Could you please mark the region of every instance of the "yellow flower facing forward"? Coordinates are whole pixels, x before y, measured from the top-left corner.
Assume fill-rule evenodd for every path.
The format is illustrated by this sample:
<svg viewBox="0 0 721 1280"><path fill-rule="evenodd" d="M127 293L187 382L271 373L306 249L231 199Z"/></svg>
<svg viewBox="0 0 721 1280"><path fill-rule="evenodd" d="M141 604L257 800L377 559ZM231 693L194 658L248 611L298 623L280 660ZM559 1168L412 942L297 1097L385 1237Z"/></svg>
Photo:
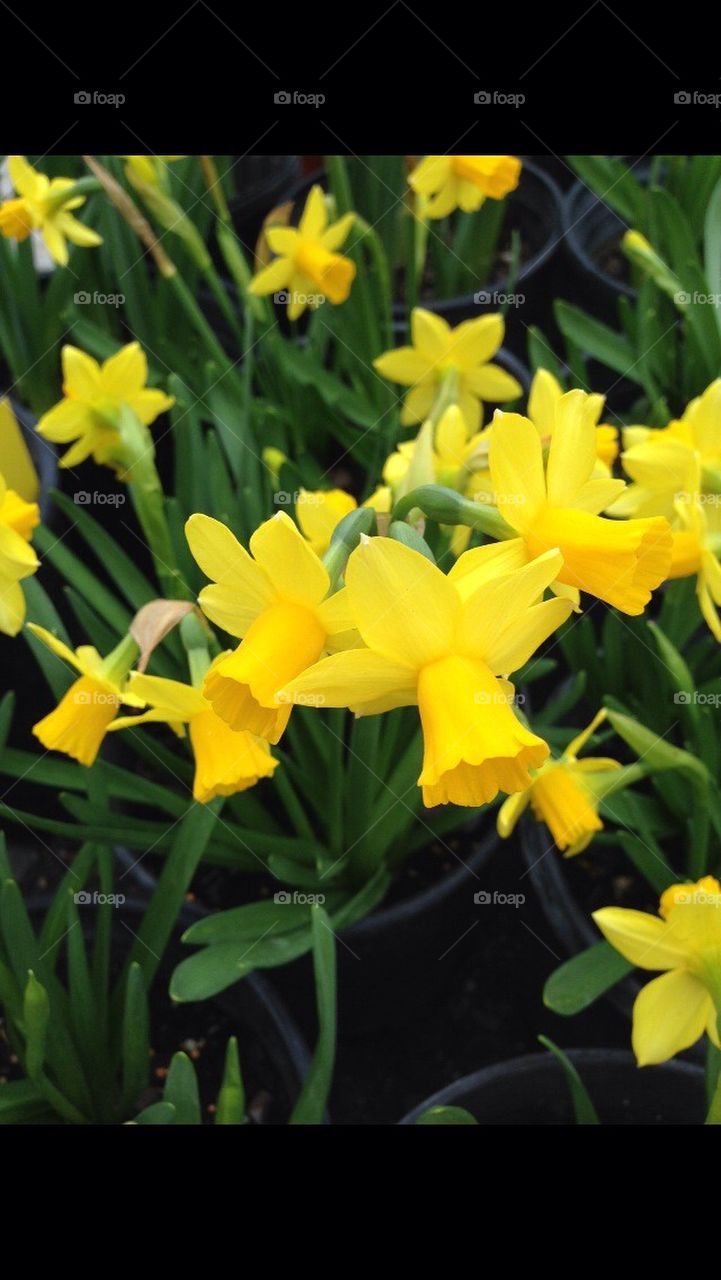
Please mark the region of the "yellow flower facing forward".
<svg viewBox="0 0 721 1280"><path fill-rule="evenodd" d="M132 672L126 689L141 703L151 707L137 716L117 717L109 727L113 731L126 729L150 722L166 723L182 735L187 724L195 761L193 798L200 803L208 803L217 796L229 796L253 786L262 778L271 776L279 763L271 756L268 743L244 731L234 732L214 711L200 689L178 681Z"/></svg>
<svg viewBox="0 0 721 1280"><path fill-rule="evenodd" d="M296 517L301 530L316 554L321 557L329 548L334 530L342 519L356 509L358 505L354 497L342 489L312 491L301 489L296 502ZM392 505L391 491L387 486L379 485L374 492L361 506L373 509L380 513L389 513Z"/></svg>
<svg viewBox="0 0 721 1280"><path fill-rule="evenodd" d="M137 342L131 342L101 364L77 347L65 345L62 351L63 385L64 398L40 418L37 429L40 435L55 443L72 445L59 461L62 467L73 467L91 456L97 463L110 465L122 472L124 464L120 434L113 422L122 404L128 405L143 425L147 426L174 404L174 398L147 386L148 368L145 354Z"/></svg>
<svg viewBox="0 0 721 1280"><path fill-rule="evenodd" d="M672 534L673 544L669 578L674 579L697 575L696 592L700 610L715 639L721 643L721 620L718 612L721 602L721 495L702 493L695 489L679 494L674 505L676 515L675 526ZM700 483L700 472L697 460L690 473L692 485Z"/></svg>
<svg viewBox="0 0 721 1280"><path fill-rule="evenodd" d="M514 793L529 785L531 768L539 768L548 755L548 746L521 723L512 709L513 687L501 678L516 670L569 614L570 603L558 599L541 602L542 592L558 571L560 557L556 551L521 569L517 544L494 544L474 549L461 556L447 576L421 554L390 538L364 539L349 558L345 578L352 617L366 646L330 656L286 684L281 696L313 704L350 707L356 715L376 714L400 706L418 705L424 734L423 768L418 780L426 806L451 802L472 807L487 803L501 790Z"/></svg>
<svg viewBox="0 0 721 1280"><path fill-rule="evenodd" d="M67 265L69 255L67 241L83 247L93 247L102 243L102 237L74 217L70 211L82 205L86 198L78 195L63 201L63 193L75 185L72 179L59 178L51 179L39 173L22 156L9 156L8 171L18 196L0 204L0 234L22 242L36 229L40 232L51 256L61 266Z"/></svg>
<svg viewBox="0 0 721 1280"><path fill-rule="evenodd" d="M640 911L611 907L594 912L592 916L607 941L631 963L645 970L662 971L661 975L647 984L636 998L633 1013L633 1047L639 1067L661 1063L690 1047L706 1032L716 1047L721 1048L717 1021L721 1013L721 886L715 878L708 876L693 884L677 884L666 890L660 901L660 918Z"/></svg>
<svg viewBox="0 0 721 1280"><path fill-rule="evenodd" d="M40 521L39 509L37 504L24 501L17 492L6 485L4 477L0 472L0 631L11 636L17 635L25 619L25 600L20 584L22 580L34 574L39 566L39 562L30 544L33 531Z"/></svg>
<svg viewBox="0 0 721 1280"><path fill-rule="evenodd" d="M442 317L421 308L414 308L411 317L412 344L386 353L374 361L375 370L391 381L411 387L401 411L401 425L424 421L431 414L441 384L453 387L449 400L458 404L471 433L478 431L482 424L482 402L503 403L516 398L523 392L520 384L506 371L490 362L503 342L504 323L501 315L487 315L464 322L452 329Z"/></svg>
<svg viewBox="0 0 721 1280"><path fill-rule="evenodd" d="M67 665L80 673L54 710L33 726L32 732L46 749L60 751L88 767L94 763L105 735L122 701L141 708L145 703L123 690L132 654L138 651L132 640L124 640L105 660L92 645L80 646L74 651L47 630L30 622L27 627L44 645Z"/></svg>
<svg viewBox="0 0 721 1280"><path fill-rule="evenodd" d="M621 458L624 469L633 482L610 509L613 515L663 515L673 521L678 494L694 489L696 462L701 469L700 492L717 491L721 485L721 379L715 379L701 395L690 402L681 418L671 422L663 429L634 426L625 429L623 434L624 448Z"/></svg>
<svg viewBox="0 0 721 1280"><path fill-rule="evenodd" d="M616 773L622 768L618 761L604 757L589 757L579 760L578 755L597 728L606 718L607 712L603 708L585 729L574 738L560 758L547 761L533 777L530 786L524 791L510 797L500 808L497 823L498 834L505 839L511 834L524 810L530 804L536 818L547 825L559 850L570 857L582 852L596 833L604 828L598 813L599 803L604 793L603 779L610 773Z"/></svg>
<svg viewBox="0 0 721 1280"><path fill-rule="evenodd" d="M287 294L288 318L292 321L297 319L308 306L315 308L325 300L338 305L348 298L356 272L356 266L350 259L338 253L347 238L355 217L354 213L349 213L329 225L327 205L322 188L316 185L311 190L297 228L275 226L266 229L265 236L270 249L278 256L256 274L249 286L249 292L258 296L281 292Z"/></svg>
<svg viewBox="0 0 721 1280"><path fill-rule="evenodd" d="M329 596L330 580L326 569L286 513L279 513L259 527L250 539L250 555L221 522L200 514L192 515L185 526L189 547L202 572L215 581L201 592L198 601L207 618L242 641L235 651L211 668L202 689L217 714L235 730L245 729L276 744L287 724L293 703L279 701L276 692L307 667L315 663L324 651L352 642L352 624L345 590Z"/></svg>
<svg viewBox="0 0 721 1280"><path fill-rule="evenodd" d="M592 478L596 462L595 430L587 414L584 392L577 390L566 393L559 403L545 470L542 443L537 429L527 417L497 411L492 428L490 448L490 469L496 505L508 524L520 534L530 558L557 546L564 560L554 590L570 597L577 605L581 589L630 615L640 614L650 599L651 592L666 578L671 560L672 539L668 522L662 518L611 520L599 515L624 487L621 480Z"/></svg>
<svg viewBox="0 0 721 1280"><path fill-rule="evenodd" d="M528 416L538 430L544 447L548 446L553 435L560 404L564 395L563 389L557 380L548 370L539 369L534 376L528 400ZM618 454L618 430L609 424L598 425L606 397L596 393L584 393L584 410L595 431L596 455L596 465L593 472L594 478L610 478L612 465Z"/></svg>
<svg viewBox="0 0 721 1280"><path fill-rule="evenodd" d="M521 162L514 156L446 156L426 156L409 175L409 184L416 193L425 198L423 214L432 219L443 218L459 208L465 212L475 212L487 197L499 200L517 187L521 171Z"/></svg>

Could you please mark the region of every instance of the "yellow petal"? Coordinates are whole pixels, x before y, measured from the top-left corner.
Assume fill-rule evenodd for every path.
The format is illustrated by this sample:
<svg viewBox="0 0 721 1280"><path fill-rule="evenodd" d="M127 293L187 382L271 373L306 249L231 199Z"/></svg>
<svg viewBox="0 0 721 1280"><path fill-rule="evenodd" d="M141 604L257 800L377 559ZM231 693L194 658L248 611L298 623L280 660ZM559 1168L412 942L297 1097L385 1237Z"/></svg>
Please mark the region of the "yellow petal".
<svg viewBox="0 0 721 1280"><path fill-rule="evenodd" d="M97 755L108 727L120 704L119 699L105 682L101 682L89 676L83 676L73 684L55 709L33 727L33 733L46 749L60 751L88 767L92 765Z"/></svg>
<svg viewBox="0 0 721 1280"><path fill-rule="evenodd" d="M13 637L17 635L22 627L25 617L26 609L25 600L22 589L18 581L8 578L3 573L0 565L0 633Z"/></svg>
<svg viewBox="0 0 721 1280"><path fill-rule="evenodd" d="M7 165L10 178L16 191L19 195L32 198L37 196L40 176L27 161L23 156L13 155L8 157Z"/></svg>
<svg viewBox="0 0 721 1280"><path fill-rule="evenodd" d="M504 320L500 314L488 314L462 323L455 328L450 335L448 358L462 370L468 370L479 364L485 364L491 359L503 342L504 330Z"/></svg>
<svg viewBox="0 0 721 1280"><path fill-rule="evenodd" d="M65 395L86 403L92 403L100 394L101 369L97 361L78 348L66 344L62 350L63 388Z"/></svg>
<svg viewBox="0 0 721 1280"><path fill-rule="evenodd" d="M588 419L585 407L585 393L577 389L562 395L556 410L556 420L549 451L547 469L547 490L549 502L556 506L574 506L576 495L592 474L596 460L595 430Z"/></svg>
<svg viewBox="0 0 721 1280"><path fill-rule="evenodd" d="M688 950L680 945L664 922L656 917L640 911L621 908L610 907L593 912L593 919L605 937L630 963L647 970L664 970L685 967L688 961Z"/></svg>
<svg viewBox="0 0 721 1280"><path fill-rule="evenodd" d="M482 585L494 578L506 575L528 563L528 554L525 542L520 537L473 548L461 555L448 574L463 600L467 599Z"/></svg>
<svg viewBox="0 0 721 1280"><path fill-rule="evenodd" d="M321 185L315 184L312 188L307 199L304 209L299 221L299 232L302 237L313 238L319 238L326 229L328 218L325 198Z"/></svg>
<svg viewBox="0 0 721 1280"><path fill-rule="evenodd" d="M186 535L191 553L204 574L217 582L217 587L206 588L201 594L201 606L209 618L231 634L242 635L261 611L276 599L276 592L264 570L253 559L228 528L219 521L199 513L190 517L185 526Z"/></svg>
<svg viewBox="0 0 721 1280"><path fill-rule="evenodd" d="M340 520L356 508L356 500L348 493L340 489L313 492L301 489L296 504L296 516L302 532L310 543L312 550L321 557L329 547L333 532Z"/></svg>
<svg viewBox="0 0 721 1280"><path fill-rule="evenodd" d="M366 645L390 660L415 669L449 652L460 613L460 600L453 586L437 567L421 554L390 538L374 537L358 547L349 558L345 578L354 619Z"/></svg>
<svg viewBox="0 0 721 1280"><path fill-rule="evenodd" d="M489 646L487 653L487 663L494 674L507 675L516 671L530 659L543 642L567 620L573 610L572 601L556 598L547 600L530 608L525 616L518 620L513 627L507 627L494 643Z"/></svg>
<svg viewBox="0 0 721 1280"><path fill-rule="evenodd" d="M413 385L429 373L429 362L422 354L409 345L386 353L374 360L373 365L378 373L389 380L405 385Z"/></svg>
<svg viewBox="0 0 721 1280"><path fill-rule="evenodd" d="M452 158L446 155L438 156L429 155L424 157L415 167L408 178L409 184L418 194L429 196L439 190L445 183L451 170L452 164Z"/></svg>
<svg viewBox="0 0 721 1280"><path fill-rule="evenodd" d="M73 243L81 247L95 247L103 243L102 238L98 233L74 217L70 213L63 211L56 217L55 221L59 231Z"/></svg>
<svg viewBox="0 0 721 1280"><path fill-rule="evenodd" d="M195 758L194 799L205 805L218 795L229 796L245 790L254 785L263 777L271 776L279 762L272 757L267 743L247 732L235 732L210 708L194 716L190 723L189 731Z"/></svg>
<svg viewBox="0 0 721 1280"><path fill-rule="evenodd" d="M504 651L507 647L506 635L513 629L518 639L524 631L530 607L541 600L544 590L557 575L562 563L560 553L553 551L509 574L489 578L464 598L462 622L458 630L458 644L461 651L483 658L496 672L504 674L513 668L495 667L495 653L499 646Z"/></svg>
<svg viewBox="0 0 721 1280"><path fill-rule="evenodd" d="M283 698L295 705L350 707L357 715L372 714L402 706L415 705L417 674L407 666L389 660L377 653L367 649L355 649L329 656L305 671L282 690Z"/></svg>
<svg viewBox="0 0 721 1280"><path fill-rule="evenodd" d="M100 394L107 398L127 401L144 387L148 376L147 357L138 342L132 342L122 348L103 363L100 373Z"/></svg>
<svg viewBox="0 0 721 1280"><path fill-rule="evenodd" d="M250 549L256 561L265 572L280 598L312 607L320 603L329 589L329 577L324 565L311 549L291 519L283 512L279 512L255 531L250 540Z"/></svg>
<svg viewBox="0 0 721 1280"><path fill-rule="evenodd" d="M416 422L423 422L430 414L435 398L435 384L431 379L427 378L411 388L405 399L400 416L401 425L409 425Z"/></svg>
<svg viewBox="0 0 721 1280"><path fill-rule="evenodd" d="M528 402L528 415L544 438L550 439L555 423L556 409L563 392L562 387L554 376L547 369L538 369L534 376L531 386Z"/></svg>
<svg viewBox="0 0 721 1280"><path fill-rule="evenodd" d="M569 743L564 752L565 759L575 759L599 726L607 720L608 713L605 707L599 710L593 718L587 727L583 730Z"/></svg>
<svg viewBox="0 0 721 1280"><path fill-rule="evenodd" d="M520 383L514 377L501 367L493 364L487 364L464 375L464 379L471 391L485 401L493 403L503 403L507 401L516 399L523 394L523 389Z"/></svg>
<svg viewBox="0 0 721 1280"><path fill-rule="evenodd" d="M638 995L634 1004L632 1042L639 1066L658 1064L669 1059L693 1045L703 1034L709 1018L709 1004L713 1008L710 997L702 984L689 973L681 970L664 974L648 983Z"/></svg>
<svg viewBox="0 0 721 1280"><path fill-rule="evenodd" d="M283 227L269 227L265 233L265 237L273 253L288 257L294 254L299 234L297 228Z"/></svg>
<svg viewBox="0 0 721 1280"><path fill-rule="evenodd" d="M443 318L427 310L418 307L413 309L411 316L411 333L413 345L431 365L437 365L447 354L451 338L450 326Z"/></svg>
<svg viewBox="0 0 721 1280"><path fill-rule="evenodd" d="M86 669L76 653L49 631L35 623L28 623L27 629L34 635L53 653L69 666L74 668L84 674Z"/></svg>
<svg viewBox="0 0 721 1280"><path fill-rule="evenodd" d="M281 257L276 259L255 275L248 286L248 290L251 294L260 296L285 290L291 279L293 272L293 264L291 258Z"/></svg>
<svg viewBox="0 0 721 1280"><path fill-rule="evenodd" d="M346 214L335 222L324 231L321 236L321 242L324 248L328 250L333 251L340 249L345 242L355 220L355 214L351 212Z"/></svg>
<svg viewBox="0 0 721 1280"><path fill-rule="evenodd" d="M55 443L65 444L79 437L85 430L92 429L93 423L89 410L83 402L65 399L61 401L40 417L37 428L39 435Z"/></svg>
<svg viewBox="0 0 721 1280"><path fill-rule="evenodd" d="M170 409L175 402L174 398L159 390L147 388L130 395L126 395L125 399L135 414L144 425L149 426L162 413Z"/></svg>
<svg viewBox="0 0 721 1280"><path fill-rule="evenodd" d="M192 686L175 680L133 672L129 676L128 689L143 702L167 711L172 719L179 721L185 721L204 710L206 704L200 691Z"/></svg>
<svg viewBox="0 0 721 1280"><path fill-rule="evenodd" d="M500 807L497 819L497 832L501 838L508 838L514 830L519 820L529 803L531 793L530 788L509 796Z"/></svg>
<svg viewBox="0 0 721 1280"><path fill-rule="evenodd" d="M541 441L533 424L521 415L496 411L490 436L489 459L492 482L497 504L501 513L512 527L522 531L531 525L545 504L546 494ZM557 544L548 543L546 549Z"/></svg>

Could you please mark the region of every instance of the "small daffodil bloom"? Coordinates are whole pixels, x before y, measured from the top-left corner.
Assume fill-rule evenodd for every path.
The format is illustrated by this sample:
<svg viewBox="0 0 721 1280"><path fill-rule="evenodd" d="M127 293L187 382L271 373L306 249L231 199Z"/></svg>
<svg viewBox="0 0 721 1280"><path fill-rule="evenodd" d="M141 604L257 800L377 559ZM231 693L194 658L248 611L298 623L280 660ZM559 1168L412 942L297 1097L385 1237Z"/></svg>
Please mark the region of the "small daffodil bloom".
<svg viewBox="0 0 721 1280"><path fill-rule="evenodd" d="M7 238L23 241L35 230L40 231L51 257L61 266L67 265L69 255L66 241L85 247L93 247L102 243L102 237L74 217L70 211L82 205L86 199L79 194L63 202L63 192L74 186L73 179L57 178L51 179L39 173L21 156L10 156L8 160L8 171L18 196L5 201L0 206L0 233Z"/></svg>
<svg viewBox="0 0 721 1280"><path fill-rule="evenodd" d="M633 482L610 509L613 515L663 515L673 521L677 496L694 488L696 464L700 467L699 492L718 490L721 486L721 377L712 382L700 396L691 401L680 419L671 422L663 429L634 426L625 429L623 435L624 449L621 458L624 469Z"/></svg>
<svg viewBox="0 0 721 1280"><path fill-rule="evenodd" d="M80 673L53 711L33 726L32 732L46 749L60 751L88 767L94 763L105 735L122 702L141 707L145 704L123 690L129 664L119 665L110 654L105 660L92 645L80 646L74 651L47 630L30 622L27 627L44 645L67 665Z"/></svg>
<svg viewBox="0 0 721 1280"><path fill-rule="evenodd" d="M208 803L217 796L229 796L253 786L262 778L271 776L278 763L271 755L267 742L245 731L234 732L214 711L200 689L179 681L132 672L126 689L141 703L151 707L137 716L120 716L109 726L112 731L127 729L149 722L167 723L182 737L186 723L195 759L193 798L200 803Z"/></svg>
<svg viewBox="0 0 721 1280"><path fill-rule="evenodd" d="M201 570L214 582L200 593L199 604L210 621L242 640L235 651L215 664L206 676L203 692L218 715L235 730L244 729L276 744L285 729L292 707L292 700L278 700L276 692L327 651L354 641L349 636L353 627L345 590L329 596L330 580L326 568L287 515L280 512L260 526L250 538L250 554L221 522L200 514L192 515L185 526L189 547Z"/></svg>
<svg viewBox="0 0 721 1280"><path fill-rule="evenodd" d="M690 1047L706 1032L715 1046L721 1048L718 1025L721 1008L721 885L715 877L707 876L697 882L672 885L661 897L658 917L641 911L612 907L593 912L593 918L606 939L629 962L643 969L662 972L641 990L634 1003L632 1043L639 1067L661 1063Z"/></svg>
<svg viewBox="0 0 721 1280"><path fill-rule="evenodd" d="M411 318L412 344L383 354L374 361L374 367L383 377L411 388L405 399L401 413L401 425L424 421L431 414L440 386L454 384L450 400L458 405L471 435L482 426L482 402L503 403L519 397L523 391L517 380L499 366L490 362L502 343L504 334L504 320L499 314L481 316L464 322L452 329L443 318L422 308L414 308Z"/></svg>
<svg viewBox="0 0 721 1280"><path fill-rule="evenodd" d="M337 305L347 300L357 268L353 261L337 252L347 239L355 217L354 213L349 213L329 225L327 204L322 188L316 185L311 190L297 228L276 226L265 229L265 237L270 248L277 257L255 275L249 286L249 293L260 295L283 292L287 294L288 318L292 321L297 319L308 306L317 308L325 299Z"/></svg>
<svg viewBox="0 0 721 1280"><path fill-rule="evenodd" d="M582 732L577 735L558 759L549 759L533 777L529 787L505 801L499 812L497 823L498 834L507 839L529 802L536 818L547 825L559 850L571 857L583 851L603 825L598 813L599 802L603 797L609 773L617 774L621 769L619 762L607 757L589 757L579 760L578 755L597 728L606 718L607 712L603 708Z"/></svg>
<svg viewBox="0 0 721 1280"><path fill-rule="evenodd" d="M412 171L408 180L412 189L426 200L423 210L424 215L432 219L445 217L459 208L464 212L475 212L488 197L499 200L517 187L521 171L521 162L514 155L484 156L441 155L425 157Z"/></svg>
<svg viewBox="0 0 721 1280"><path fill-rule="evenodd" d="M553 435L558 411L564 395L563 388L549 370L539 369L534 376L529 394L528 407L528 416L538 429L544 448L548 446ZM593 473L595 478L610 478L612 465L618 454L618 430L609 424L598 425L604 406L605 396L595 393L585 393L584 410L595 431L596 453L596 465Z"/></svg>
<svg viewBox="0 0 721 1280"><path fill-rule="evenodd" d="M358 504L353 496L341 489L312 491L301 489L296 502L296 517L301 530L315 553L320 557L328 550L335 529L341 520L357 508ZM390 513L393 500L390 488L380 484L371 495L361 505L382 514Z"/></svg>
<svg viewBox="0 0 721 1280"><path fill-rule="evenodd" d="M0 472L0 632L12 636L18 635L25 617L25 600L20 582L35 573L39 566L39 562L30 544L34 528L40 523L39 507L34 503L27 502L5 484L4 476Z"/></svg>
<svg viewBox="0 0 721 1280"><path fill-rule="evenodd" d="M401 706L418 705L425 739L423 765L419 780L425 805L452 803L475 807L491 801L500 790L512 793L530 785L529 769L539 768L548 755L548 746L522 723L512 710L513 687L503 678L524 664L541 643L569 615L570 603L560 600L541 601L544 589L557 573L561 558L555 551L514 573L510 569L519 562L514 546L495 544L468 551L446 575L423 555L388 537L366 539L350 554L345 577L351 612L365 647L330 656L291 680L282 692L287 699L332 706L348 706L357 715L375 714Z"/></svg>
<svg viewBox="0 0 721 1280"><path fill-rule="evenodd" d="M492 427L490 446L490 469L495 501L505 520L522 538L530 558L559 547L563 560L554 589L577 602L581 589L632 616L642 613L653 591L667 576L671 558L672 541L669 523L663 518L624 520L604 519L600 514L623 488L623 480L593 478L596 464L596 431L587 414L585 393L577 390L566 393L559 403L546 466L539 431L527 417L497 411Z"/></svg>
<svg viewBox="0 0 721 1280"><path fill-rule="evenodd" d="M78 465L91 455L96 463L114 466L122 472L122 461L119 432L112 422L122 404L127 404L143 425L147 426L174 404L174 399L161 391L147 387L148 368L145 354L137 342L131 342L101 364L77 347L66 345L62 351L63 385L64 398L40 418L37 429L44 438L58 444L68 444L74 442L61 459L60 466L67 467Z"/></svg>

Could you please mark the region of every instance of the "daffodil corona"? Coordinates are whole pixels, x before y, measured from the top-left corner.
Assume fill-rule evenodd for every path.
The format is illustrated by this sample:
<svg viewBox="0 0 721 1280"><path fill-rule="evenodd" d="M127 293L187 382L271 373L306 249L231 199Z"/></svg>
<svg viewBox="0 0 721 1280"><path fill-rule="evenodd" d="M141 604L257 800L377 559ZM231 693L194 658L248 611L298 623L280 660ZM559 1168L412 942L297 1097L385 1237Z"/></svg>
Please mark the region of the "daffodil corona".
<svg viewBox="0 0 721 1280"><path fill-rule="evenodd" d="M540 602L544 589L558 572L561 557L554 551L519 571L517 549L501 543L468 551L446 575L421 554L389 538L364 539L348 560L345 582L352 616L366 647L330 656L289 682L280 693L289 699L334 706L349 706L356 715L371 715L405 705L418 705L424 735L424 760L419 780L426 806L452 802L473 807L491 801L499 791L516 792L530 785L529 769L539 768L548 755L548 746L522 723L513 710L513 687L502 678L524 664L542 641L569 615L570 603L559 600Z"/></svg>
<svg viewBox="0 0 721 1280"><path fill-rule="evenodd" d="M600 514L623 490L623 481L593 477L596 464L596 431L587 410L585 393L576 389L565 394L559 402L545 469L539 431L527 417L497 411L492 427L489 458L495 502L507 523L520 534L529 558L559 547L563 559L554 590L569 596L577 605L581 589L632 616L642 613L653 591L667 576L671 558L672 541L669 523L661 517L623 521L603 518Z"/></svg>
<svg viewBox="0 0 721 1280"><path fill-rule="evenodd" d="M208 672L203 691L216 713L234 729L245 729L276 744L286 727L293 702L277 699L277 692L299 673L316 662L323 652L351 642L352 623L345 590L329 596L330 580L326 568L285 513L279 513L259 527L250 539L250 555L222 523L204 515L194 514L185 525L190 550L203 572L215 581L200 593L199 604L209 619L230 634L241 638L241 644Z"/></svg>
<svg viewBox="0 0 721 1280"><path fill-rule="evenodd" d="M639 1066L661 1063L690 1047L706 1032L715 1046L721 1048L718 1020L721 1015L721 885L715 877L707 876L697 882L675 884L665 891L660 900L660 918L640 911L611 907L594 912L593 917L607 941L631 963L645 970L663 971L642 989L635 1001L633 1013L633 1046Z"/></svg>
<svg viewBox="0 0 721 1280"><path fill-rule="evenodd" d="M39 562L30 544L34 528L40 523L39 507L34 503L24 501L17 492L6 485L4 478L0 473L0 632L13 636L18 634L25 618L25 601L21 585L22 580L34 574L39 566Z"/></svg>
<svg viewBox="0 0 721 1280"><path fill-rule="evenodd" d="M515 156L503 155L496 156L428 155L412 171L408 180L414 191L427 200L422 211L428 218L435 219L445 217L459 208L464 212L475 212L488 197L499 200L517 187L521 171L521 163Z"/></svg>
<svg viewBox="0 0 721 1280"><path fill-rule="evenodd" d="M127 691L141 703L151 708L136 716L120 716L109 726L112 731L134 728L144 723L157 722L169 724L181 736L187 724L195 761L193 792L194 800L204 804L219 796L229 796L253 786L262 778L272 776L278 762L272 757L267 743L245 731L234 732L214 711L200 689L176 680L151 676L133 672L129 677Z"/></svg>
<svg viewBox="0 0 721 1280"><path fill-rule="evenodd" d="M8 168L17 196L0 204L0 233L7 238L23 241L35 230L40 231L51 257L61 266L67 265L69 256L67 241L83 247L93 247L102 243L102 237L74 217L71 211L84 203L85 197L81 195L63 197L75 185L72 179L60 178L50 179L39 173L20 155L8 158Z"/></svg>
<svg viewBox="0 0 721 1280"><path fill-rule="evenodd" d="M77 465L90 456L99 464L111 465L121 472L127 463L116 418L122 404L128 405L143 426L147 426L174 404L174 399L161 391L146 387L148 369L146 356L137 342L131 342L101 364L74 346L63 346L62 357L64 398L40 418L37 430L44 438L58 444L74 442L61 459L60 465L67 468Z"/></svg>
<svg viewBox="0 0 721 1280"><path fill-rule="evenodd" d="M270 248L278 257L256 274L249 286L249 292L258 295L287 293L288 318L292 321L298 318L309 305L312 309L326 300L338 305L348 298L357 269L353 261L337 252L347 239L356 215L349 213L329 225L326 198L320 186L313 186L297 228L275 226L266 228L265 235Z"/></svg>
<svg viewBox="0 0 721 1280"><path fill-rule="evenodd" d="M482 424L482 402L503 403L517 398L523 392L520 384L501 367L490 362L503 342L504 323L501 315L486 315L464 322L452 329L442 317L421 308L414 308L411 317L412 344L383 354L374 361L374 367L382 376L411 388L401 411L401 424L406 425L425 420L431 413L442 385L446 390L449 402L458 404L471 434L479 430Z"/></svg>
<svg viewBox="0 0 721 1280"><path fill-rule="evenodd" d="M529 802L536 818L547 825L559 850L571 857L587 848L595 833L604 828L598 813L599 802L603 797L609 773L617 774L622 770L619 762L607 757L589 757L579 760L578 755L597 728L606 718L607 712L603 708L582 732L577 735L558 759L549 759L533 777L530 786L523 792L509 797L500 809L497 822L498 833L506 839L512 832Z"/></svg>

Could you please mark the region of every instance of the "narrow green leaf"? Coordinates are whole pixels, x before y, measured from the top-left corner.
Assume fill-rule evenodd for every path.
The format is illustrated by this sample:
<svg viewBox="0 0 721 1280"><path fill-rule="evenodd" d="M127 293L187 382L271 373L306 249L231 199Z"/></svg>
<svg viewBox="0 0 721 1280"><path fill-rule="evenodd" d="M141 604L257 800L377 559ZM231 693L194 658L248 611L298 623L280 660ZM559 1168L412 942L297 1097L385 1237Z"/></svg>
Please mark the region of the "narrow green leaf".
<svg viewBox="0 0 721 1280"><path fill-rule="evenodd" d="M290 1124L322 1124L332 1081L336 1047L336 966L335 937L328 916L323 907L317 906L313 908L312 922L314 971L319 1028L319 1035L313 1059L290 1119Z"/></svg>
<svg viewBox="0 0 721 1280"><path fill-rule="evenodd" d="M633 971L634 966L624 959L605 939L571 958L554 971L546 982L543 993L543 1001L546 1007L563 1016L573 1015L586 1008L623 978Z"/></svg>
<svg viewBox="0 0 721 1280"><path fill-rule="evenodd" d="M546 1036L538 1036L539 1042L553 1054L562 1067L571 1095L576 1122L580 1125L596 1125L600 1123L598 1115L584 1084L577 1070L566 1054Z"/></svg>
<svg viewBox="0 0 721 1280"><path fill-rule="evenodd" d="M150 1067L150 1032L148 1003L145 983L140 965L132 962L127 975L122 1030L122 1058L123 1106L126 1111L132 1108L148 1084Z"/></svg>
<svg viewBox="0 0 721 1280"><path fill-rule="evenodd" d="M230 1124L239 1125L245 1123L245 1094L242 1077L237 1041L235 1037L231 1037L227 1044L222 1084L218 1095L215 1119L215 1124Z"/></svg>
<svg viewBox="0 0 721 1280"><path fill-rule="evenodd" d="M175 1053L172 1059L165 1084L163 1099L174 1107L176 1115L176 1124L201 1124L201 1110L197 1076L192 1060L183 1052L179 1051Z"/></svg>

